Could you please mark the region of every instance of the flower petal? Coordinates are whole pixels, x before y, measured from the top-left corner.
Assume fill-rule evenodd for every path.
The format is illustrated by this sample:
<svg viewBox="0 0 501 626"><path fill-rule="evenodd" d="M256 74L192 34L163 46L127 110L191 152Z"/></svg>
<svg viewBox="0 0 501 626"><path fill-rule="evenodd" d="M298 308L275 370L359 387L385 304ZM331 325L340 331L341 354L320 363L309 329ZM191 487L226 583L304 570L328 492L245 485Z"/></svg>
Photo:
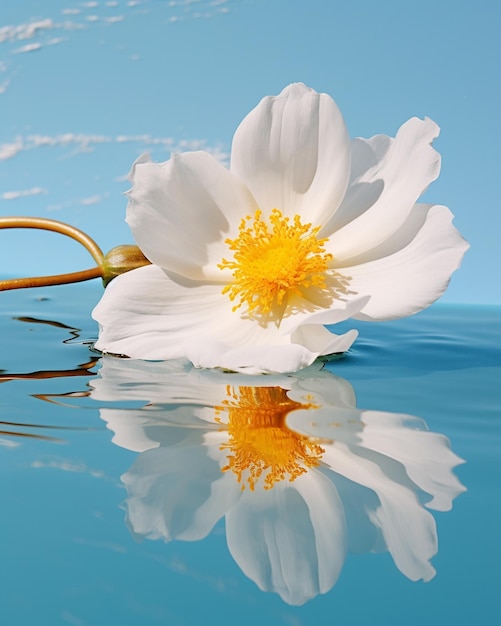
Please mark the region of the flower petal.
<svg viewBox="0 0 501 626"><path fill-rule="evenodd" d="M342 116L334 101L327 94L319 94L302 84L291 84L277 96L264 98L255 109L248 114L237 129L233 141L231 159L231 170L247 184L265 214L276 208L290 216L298 214L315 226L323 224L338 207L344 195L348 182L350 166L350 142Z"/></svg>
<svg viewBox="0 0 501 626"><path fill-rule="evenodd" d="M384 135L378 135L368 140L357 138L351 141L351 166L349 183L341 205L321 231L321 236L329 235L356 219L372 206L379 198L384 188L384 183L382 179L369 177L366 173L372 171L385 156L394 139Z"/></svg>
<svg viewBox="0 0 501 626"><path fill-rule="evenodd" d="M452 224L453 216L447 207L435 205L427 210L425 223L411 242L402 249L388 256L361 264L343 268L342 272L349 281L351 289L361 294L370 294L370 299L361 312L354 315L355 319L368 320L394 319L416 313L427 307L440 297L448 285L451 275L458 267L464 254L469 246Z"/></svg>
<svg viewBox="0 0 501 626"><path fill-rule="evenodd" d="M226 515L226 527L228 547L233 557L244 573L256 583L261 590L277 592L287 604L300 605L319 594L328 592L336 582L344 562L346 547L346 532L343 508L334 485L319 472L312 472L296 479L292 486L278 485L267 491L244 492L236 505Z"/></svg>
<svg viewBox="0 0 501 626"><path fill-rule="evenodd" d="M304 325L325 325L338 323L353 317L362 310L369 300L370 296L366 295L358 296L354 295L345 300L335 298L328 308L320 308L302 311L300 310L296 311L288 317L283 318L280 324L280 332L284 334L292 333ZM291 308L295 308L292 304Z"/></svg>
<svg viewBox="0 0 501 626"><path fill-rule="evenodd" d="M320 352L308 348L317 343L328 353L346 350L356 337L354 330L338 337L332 333L308 329L298 332L298 341L291 344L291 337L271 323L265 328L250 320L242 319L238 313L232 311L230 301L222 295L220 286L182 279L173 280L159 268L153 265L134 270L114 279L92 313L100 325L100 335L95 347L105 352L124 355L139 359L188 359L197 367L211 368L218 367L249 374L268 373L288 373L297 371L312 364ZM343 319L348 315L339 311L325 312L327 321Z"/></svg>
<svg viewBox="0 0 501 626"><path fill-rule="evenodd" d="M400 128L394 140L384 142L379 136L365 142L375 155L370 159L359 150L355 154L370 168L361 174L357 180L358 188L356 198L358 206L368 207L361 215L356 210L354 219L334 232L337 227L336 217L322 230L321 235L331 235L326 249L334 255L337 263L345 264L350 259L381 244L405 222L415 203L431 182L437 178L440 168L440 156L431 146L431 142L439 133L439 127L427 117L424 121L413 117ZM346 222L346 214L355 209L352 195L353 191L349 190L346 195L346 200L352 208L341 206L339 213L342 220Z"/></svg>
<svg viewBox="0 0 501 626"><path fill-rule="evenodd" d="M397 252L409 245L419 232L427 220L429 211L435 205L420 203L416 203L403 223L383 242L371 249L363 252L345 262L341 262L338 258L335 262L337 273L342 273L342 268L361 264L388 256Z"/></svg>
<svg viewBox="0 0 501 626"><path fill-rule="evenodd" d="M241 218L250 213L254 213L257 207L250 193L242 183L208 153L202 151L175 155L167 162L159 164L151 162L148 156L144 155L137 160L132 169L130 176L133 187L128 193L127 221L138 245L150 261L163 268L192 279L208 277L214 280L224 280L225 274L216 266L229 251L224 241L230 232L236 234Z"/></svg>
<svg viewBox="0 0 501 626"><path fill-rule="evenodd" d="M251 344L234 348L226 344L208 341L193 341L186 345L186 355L196 367L210 368L219 367L236 372L251 374L269 373L274 374L282 374L295 372L312 364L319 355L298 344L270 345L266 346Z"/></svg>
<svg viewBox="0 0 501 626"><path fill-rule="evenodd" d="M342 335L337 335L318 324L304 324L297 329L292 335L292 341L303 346L319 355L327 355L347 352L359 334L357 330L351 330Z"/></svg>
<svg viewBox="0 0 501 626"><path fill-rule="evenodd" d="M282 336L274 325L263 328L250 320L242 320L238 313L233 312L231 302L221 294L221 286L188 280L178 277L174 280L168 276L158 267L151 265L131 271L118 277L111 282L92 314L100 326L100 335L95 347L103 351L141 359L168 359L187 358L188 346L191 353L197 345L223 343L236 348L241 346L266 347L289 343L289 338Z"/></svg>

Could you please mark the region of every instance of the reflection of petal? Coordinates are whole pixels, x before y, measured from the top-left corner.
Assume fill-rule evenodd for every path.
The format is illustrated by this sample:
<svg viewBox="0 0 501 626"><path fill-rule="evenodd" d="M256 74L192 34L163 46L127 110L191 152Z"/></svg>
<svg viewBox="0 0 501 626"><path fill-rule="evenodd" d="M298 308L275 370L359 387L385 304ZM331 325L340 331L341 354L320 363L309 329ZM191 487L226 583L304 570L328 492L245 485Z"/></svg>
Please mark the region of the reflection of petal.
<svg viewBox="0 0 501 626"><path fill-rule="evenodd" d="M361 419L362 412L355 408L321 407L315 410L300 409L289 413L286 419L286 423L289 428L308 437L324 441L323 446L330 445L329 440L333 443L341 441L352 446L357 446L360 442L360 436L363 426ZM317 396L313 396L312 401L314 404Z"/></svg>
<svg viewBox="0 0 501 626"><path fill-rule="evenodd" d="M151 439L146 432L145 427L149 420L143 409L125 411L121 410L101 408L100 417L106 422L107 428L111 430L115 433L112 439L113 443L120 447L137 452L142 452L159 446L158 441Z"/></svg>
<svg viewBox="0 0 501 626"><path fill-rule="evenodd" d="M355 393L350 383L344 379L330 374L323 377L319 376L324 372L319 372L318 376L314 374L310 377L306 377L296 378L291 385L288 394L290 398L298 402L307 404L308 402L322 406L329 405L331 409L334 407L354 408L356 403ZM297 432L302 432L300 427ZM324 373L328 373L326 369ZM314 401L316 397L318 401Z"/></svg>
<svg viewBox="0 0 501 626"><path fill-rule="evenodd" d="M93 399L107 402L120 401L169 402L170 398L166 391L175 387L179 396L184 399L191 398L196 390L189 382L189 372L192 366L186 361L180 360L158 361L142 361L130 359L123 359L110 356L103 356L100 362L101 366L97 376L89 384L92 390L91 395ZM189 394L183 395L178 389L188 382ZM167 381L167 387L160 384L161 380Z"/></svg>
<svg viewBox="0 0 501 626"><path fill-rule="evenodd" d="M101 415L114 434L113 443L141 453L122 479L127 490L127 522L134 536L167 540L198 540L208 535L219 519L226 518L228 548L243 572L263 590L277 592L286 603L299 605L333 587L339 575L347 552L389 551L399 570L412 580L433 578L434 570L429 561L437 551L437 534L433 516L422 506L446 511L463 488L451 471L460 462L443 436L428 431L423 421L412 416L357 409L351 383L318 368L318 364L295 375L251 376L193 369L185 360L158 364L105 357L98 377L89 382L94 400L121 404L101 407ZM148 403L137 409L137 401Z"/></svg>
<svg viewBox="0 0 501 626"><path fill-rule="evenodd" d="M344 379L340 378L321 368L322 364L317 362L295 374L276 374L252 376L248 374L228 373L215 369L195 369L187 360L151 361L144 361L132 359L122 359L107 355L102 357L100 369L97 376L89 381L92 399L109 402L118 401L140 401L165 405L169 404L214 406L220 403L228 384L234 386L295 388L304 389L305 394L317 388L325 403L339 406L355 406L355 396L351 384Z"/></svg>
<svg viewBox="0 0 501 626"><path fill-rule="evenodd" d="M140 454L127 473L122 476L128 495L125 502L127 510L127 522L133 534L137 536L168 541L175 539L192 541L201 539L209 534L215 524L225 513L239 494L239 487L225 475L221 475L218 464L210 458L199 434L192 434L182 441L173 446L156 448Z"/></svg>
<svg viewBox="0 0 501 626"><path fill-rule="evenodd" d="M348 447L338 442L335 447L326 447L324 462L335 472L357 483L373 490L378 495L379 505L373 510L368 512L369 517L374 525L381 530L385 543L397 566L411 580L430 580L436 572L429 562L437 550L437 542L435 522L431 514L424 510L420 504L414 491L409 487L405 469L386 457L377 458L377 462L354 454Z"/></svg>
<svg viewBox="0 0 501 626"><path fill-rule="evenodd" d="M194 406L168 407L148 406L137 409L101 409L101 418L107 423L107 428L114 433L112 440L115 445L136 452L142 452L159 446L165 441L170 447L186 436L192 428L206 431L212 428L218 430L218 425L210 424L204 418L206 409ZM209 410L210 415L213 416L213 410Z"/></svg>
<svg viewBox="0 0 501 626"><path fill-rule="evenodd" d="M361 437L361 445L385 455L403 464L409 477L420 489L434 497L426 506L435 510L446 511L451 509L453 499L466 490L451 470L463 461L452 452L448 439L442 435L428 431L423 421L412 416L370 411L364 411L362 417L365 427Z"/></svg>
<svg viewBox="0 0 501 626"><path fill-rule="evenodd" d="M445 436L428 431L424 421L414 416L376 411L363 411L356 409L344 410L327 407L314 412L308 411L294 411L287 416L287 426L305 435L322 439L342 441L351 445L355 443L363 450L376 452L402 464L408 476L419 489L432 496L432 500L426 504L429 508L445 511L451 509L453 499L465 490L451 470L463 461L451 451L449 441ZM299 402L298 395L292 391L288 395Z"/></svg>
<svg viewBox="0 0 501 626"><path fill-rule="evenodd" d="M296 480L293 487L284 483L268 491L244 492L238 503L226 515L226 526L228 546L233 557L246 575L257 583L261 590L277 592L288 604L300 605L319 594L328 592L336 582L344 562L346 547L346 531L343 507L334 485L319 472L304 475Z"/></svg>

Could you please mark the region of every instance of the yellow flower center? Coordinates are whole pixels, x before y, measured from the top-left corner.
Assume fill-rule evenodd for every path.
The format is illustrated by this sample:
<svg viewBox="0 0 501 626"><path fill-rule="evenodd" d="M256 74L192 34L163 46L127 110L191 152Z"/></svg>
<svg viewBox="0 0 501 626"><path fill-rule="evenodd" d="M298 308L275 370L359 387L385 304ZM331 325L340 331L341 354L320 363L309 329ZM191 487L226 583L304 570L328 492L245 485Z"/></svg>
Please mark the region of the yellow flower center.
<svg viewBox="0 0 501 626"><path fill-rule="evenodd" d="M324 247L326 240L317 238L320 227L312 228L310 224L302 224L299 216L295 215L293 219L286 217L277 209L273 209L269 218L269 224L262 219L262 212L257 209L254 218L247 216L240 224L238 238L225 240L231 250L235 253L232 261L225 259L217 266L221 269L229 269L233 271L234 281L223 288L223 294L228 294L231 301L237 301L234 311L246 304L250 315L268 315L274 308L286 305L288 296L292 294L302 295L304 289L313 287L320 291L327 289L325 273L332 258L331 254L325 252Z"/></svg>
<svg viewBox="0 0 501 626"><path fill-rule="evenodd" d="M287 414L294 410L316 408L313 404L302 404L288 398L286 391L278 387L261 388L257 387L237 387L227 386L227 397L216 409L216 421L223 423L221 415L226 414L225 427L229 435L228 442L221 446L221 450L228 450L228 464L222 468L223 472L231 470L244 490L246 483L252 492L258 480L263 477L264 489L270 489L278 482L288 479L290 483L310 469L319 465L324 449L314 440L294 432L286 427L285 420Z"/></svg>

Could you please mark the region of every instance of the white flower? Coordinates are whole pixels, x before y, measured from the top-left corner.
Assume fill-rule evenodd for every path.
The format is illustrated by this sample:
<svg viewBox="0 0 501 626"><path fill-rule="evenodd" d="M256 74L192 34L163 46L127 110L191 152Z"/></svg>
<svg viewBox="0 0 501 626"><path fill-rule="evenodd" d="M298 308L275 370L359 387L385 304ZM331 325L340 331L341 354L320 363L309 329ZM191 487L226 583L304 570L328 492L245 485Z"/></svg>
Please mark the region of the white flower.
<svg viewBox="0 0 501 626"><path fill-rule="evenodd" d="M429 580L436 573L429 561L438 550L435 520L425 507L443 511L450 509L453 499L465 489L451 471L461 460L451 451L446 437L428 431L423 421L413 416L355 409L354 391L347 381L315 368L306 368L299 376L259 377L193 369L184 362L173 361L158 363L104 358L98 377L90 381L92 399L100 401L100 414L114 434L113 443L140 453L128 471L121 478L127 490L126 506L128 527L137 538L194 541L205 538L224 516L228 549L243 572L263 590L277 592L286 603L298 605L332 588L339 576L347 552L389 552L400 571L412 580ZM142 408L131 408L130 400L148 402ZM125 402L128 408L116 407L116 401ZM102 402L115 402L111 408Z"/></svg>
<svg viewBox="0 0 501 626"><path fill-rule="evenodd" d="M295 83L276 97L267 97L242 121L234 137L229 171L205 151L174 155L167 163L155 164L143 155L132 168L127 220L138 245L153 265L131 271L113 280L93 314L101 329L97 349L141 359L189 358L198 367L220 367L248 373L296 371L312 363L317 356L346 351L357 336L354 330L338 337L323 327L351 317L364 320L385 320L410 315L428 306L442 294L468 246L451 223L453 216L445 206L415 203L439 173L440 157L430 144L440 131L432 120L412 118L400 128L395 138L380 135L372 138L350 140L342 117L332 98Z"/></svg>

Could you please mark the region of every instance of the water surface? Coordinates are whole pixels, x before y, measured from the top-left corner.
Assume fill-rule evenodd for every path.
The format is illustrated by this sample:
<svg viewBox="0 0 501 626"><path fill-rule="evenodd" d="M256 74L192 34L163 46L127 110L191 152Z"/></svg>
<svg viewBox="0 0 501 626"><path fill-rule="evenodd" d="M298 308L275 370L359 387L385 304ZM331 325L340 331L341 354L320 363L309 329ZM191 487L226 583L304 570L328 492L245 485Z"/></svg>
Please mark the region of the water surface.
<svg viewBox="0 0 501 626"><path fill-rule="evenodd" d="M388 323L357 323L361 335L349 354L302 378L278 377L256 383L235 375L191 371L184 366L103 359L91 349L97 330L89 314L101 292L99 285L0 293L0 450L2 555L0 616L4 624L172 624L187 625L234 619L242 624L306 625L327 620L340 624L492 624L497 614L501 455L501 308L495 307L437 305L414 318ZM271 478L271 489L250 489L245 472L239 484L236 468L221 471L224 455L235 457L243 436L239 420L253 420L262 407L267 407L267 430L298 454L297 467L306 462L312 466L294 480ZM241 459L248 471L248 448L240 445ZM426 558L435 539L439 540L437 555ZM337 464L337 474L327 467L327 461ZM430 491L442 500L434 506Z"/></svg>

